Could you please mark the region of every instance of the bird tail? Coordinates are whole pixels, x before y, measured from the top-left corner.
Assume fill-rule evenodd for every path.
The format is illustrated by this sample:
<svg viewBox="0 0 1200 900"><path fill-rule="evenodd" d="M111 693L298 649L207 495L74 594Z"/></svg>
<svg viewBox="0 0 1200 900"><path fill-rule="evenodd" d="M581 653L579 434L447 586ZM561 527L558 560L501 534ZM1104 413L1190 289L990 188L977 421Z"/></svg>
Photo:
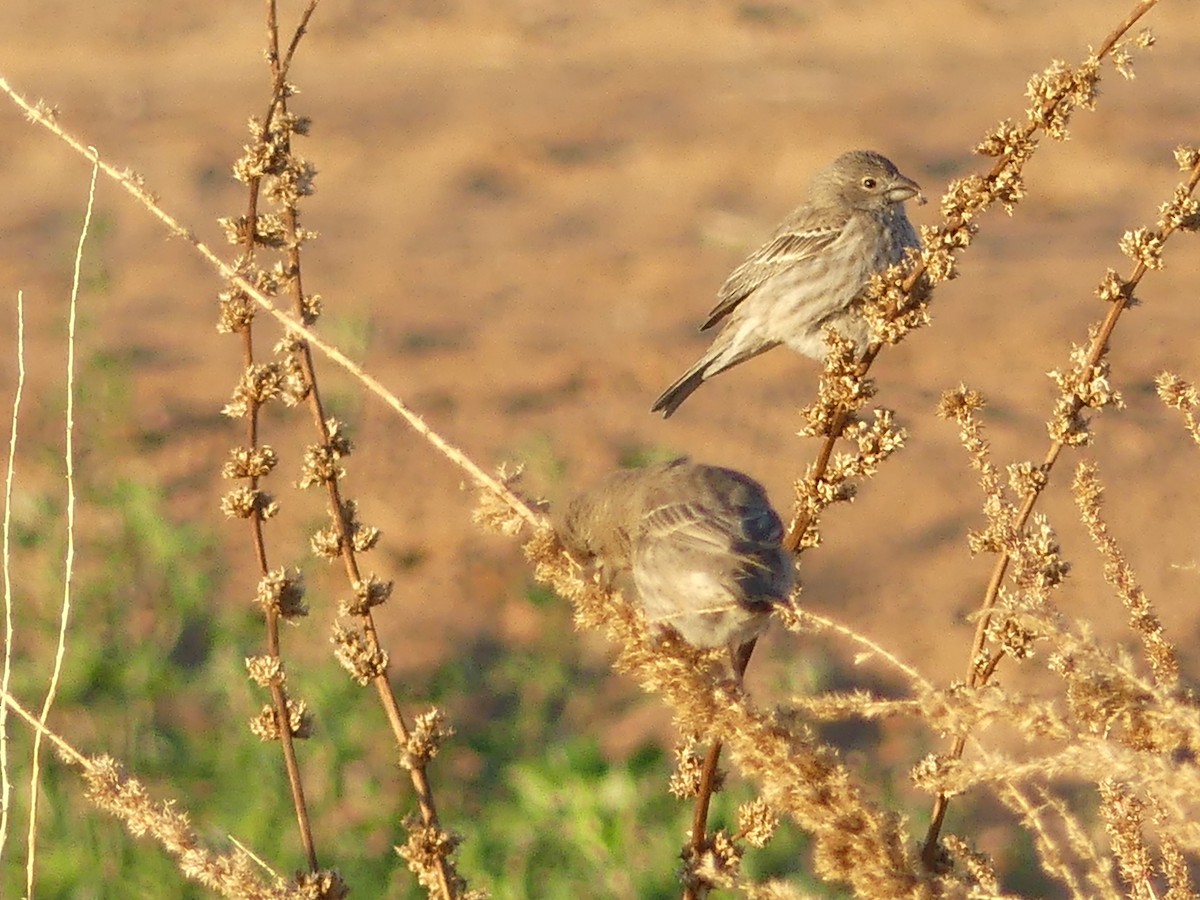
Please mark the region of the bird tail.
<svg viewBox="0 0 1200 900"><path fill-rule="evenodd" d="M703 383L718 374L738 364L756 356L778 345L777 341L763 340L754 335L748 340L744 340L742 335L733 331L728 326L717 337L704 355L659 397L651 409L652 413L662 411L664 419L670 417L676 409L681 404ZM736 345L731 349L731 343Z"/></svg>
<svg viewBox="0 0 1200 900"><path fill-rule="evenodd" d="M678 407L685 400L706 380L707 374L706 369L710 361L706 355L668 388L664 391L651 408L651 412L662 412L663 418L669 418Z"/></svg>

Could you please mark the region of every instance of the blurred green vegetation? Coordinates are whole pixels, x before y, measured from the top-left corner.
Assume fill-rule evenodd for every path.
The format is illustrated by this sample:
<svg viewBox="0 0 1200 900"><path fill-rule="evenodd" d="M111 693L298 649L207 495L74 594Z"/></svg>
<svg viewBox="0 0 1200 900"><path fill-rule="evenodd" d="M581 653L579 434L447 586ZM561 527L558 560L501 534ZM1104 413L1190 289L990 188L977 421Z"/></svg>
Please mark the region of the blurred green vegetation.
<svg viewBox="0 0 1200 900"><path fill-rule="evenodd" d="M245 677L243 659L261 650L264 632L257 611L234 600L249 589L225 582L215 536L169 519L161 490L127 477L80 497L81 517L96 525L80 534L73 616L63 681L51 723L86 753L109 752L149 786L157 800L176 799L209 847L227 847L230 834L287 874L300 863L298 843L278 750L253 738L244 723L266 699ZM408 711L445 706L457 731L430 769L444 824L463 835L460 864L464 876L496 897L678 897L678 852L689 824L690 808L666 793L670 751L646 742L619 759L601 752L607 718L646 700L615 680L604 661L584 661L564 603L536 587L524 596L544 625L527 647L480 642L400 691ZM425 896L391 848L404 839L398 823L414 806L406 778L394 764L390 736L372 693L353 685L328 658L321 622L312 621L284 632L285 647L294 648L290 672L293 687L316 714L316 734L299 746L322 864L338 867L358 896ZM134 840L116 821L83 801L78 776L48 756L38 841L40 896L76 898L122 896L207 897L184 880L164 851L148 839ZM23 608L18 623L17 694L39 699L48 665L57 628L56 570L40 573L42 600ZM0 895L21 896L30 734L14 721L10 751L18 787ZM43 566L61 567L61 504L46 497L22 523L21 540L42 550ZM748 853L748 872L787 874L806 869L802 845L785 830L768 849ZM733 798L721 796L712 821L733 823Z"/></svg>
<svg viewBox="0 0 1200 900"><path fill-rule="evenodd" d="M82 350L76 424L77 547L64 670L50 725L86 754L110 754L147 786L156 802L176 801L209 849L228 851L234 838L289 877L303 860L279 749L255 739L245 724L268 699L245 675L245 658L261 652L266 638L261 616L249 600L254 586L227 580L221 537L171 516L168 492L143 470L111 463L158 443L139 431L130 374L144 360L141 348ZM537 638L518 647L484 639L397 688L410 715L435 704L445 708L456 731L429 771L445 826L463 835L459 866L471 885L503 898L577 897L677 898L679 855L690 821L690 807L667 793L672 753L646 739L621 754L602 750L612 725L638 704L655 704L612 674L605 658L587 660L574 636L568 605L543 589L529 588L518 598L538 620ZM374 692L354 685L333 660L320 614L281 635L292 693L309 704L317 727L298 749L321 865L339 868L356 897L425 897L393 847L405 839L401 822L416 806ZM30 406L18 466L19 507L14 522L16 581L13 691L34 709L40 706L52 664L61 604L66 512L61 470L62 400ZM38 840L38 896L56 898L210 896L184 879L167 853L150 838L134 839L119 822L83 800L80 775L44 750ZM10 769L14 786L0 897L23 896L31 732L10 717ZM755 875L796 873L807 868L802 843L785 830L769 849L747 853L746 870ZM548 439L534 437L522 453L550 483L562 478L564 464ZM710 821L732 827L736 800L750 796L734 779L733 795L717 797ZM92 317L81 307L80 346L94 334ZM101 301L109 280L97 276L89 285Z"/></svg>
<svg viewBox="0 0 1200 900"><path fill-rule="evenodd" d="M302 860L279 749L256 740L245 725L268 698L246 678L244 660L264 648L262 617L248 600L254 586L229 582L218 536L172 518L165 489L109 462L137 445L127 373L136 357L109 353L90 356L80 390L79 527L74 603L64 674L51 724L85 753L110 753L148 786L157 801L176 800L209 848L229 851L233 837L289 877ZM566 603L540 587L528 587L512 601L539 624L527 642L512 645L481 637L436 668L397 685L406 713L442 706L456 732L430 767L443 824L463 836L458 865L473 887L489 890L496 900L569 897L678 898L679 852L690 826L691 806L666 792L673 755L643 723L617 741L613 735L639 719L639 705L658 705L611 672L606 654L585 653ZM315 718L315 735L298 746L320 862L340 870L356 896L425 897L393 847L404 840L401 822L416 806L373 691L355 686L332 660L321 614L282 633L292 695L307 702ZM39 830L40 897L203 897L152 839L132 839L120 824L82 799L81 780L47 753ZM15 692L36 708L43 694L58 627L66 512L61 494L27 491L13 529L19 559ZM4 864L0 869L0 896L22 896L30 730L12 721L10 755L16 787ZM743 869L751 878L783 877L813 896L843 896L809 878L807 842L785 823L768 848L746 850ZM849 751L849 762L891 802L901 803L896 787L913 752L896 755L900 769L880 764L877 726L850 724L819 727L822 737ZM863 686L863 671L846 669L819 652L796 657L795 649L772 669L777 695ZM523 455L548 483L562 478L565 464L549 439L534 437ZM748 786L732 776L728 791L714 798L712 827L733 828L737 803L750 798ZM1009 880L1055 893L1037 874L1030 847L1021 845L1008 855ZM626 463L644 465L669 456L661 447L629 448ZM62 467L53 452L30 451L42 466ZM954 831L967 806L952 808ZM925 807L904 810L918 821ZM313 596L315 610L330 605Z"/></svg>

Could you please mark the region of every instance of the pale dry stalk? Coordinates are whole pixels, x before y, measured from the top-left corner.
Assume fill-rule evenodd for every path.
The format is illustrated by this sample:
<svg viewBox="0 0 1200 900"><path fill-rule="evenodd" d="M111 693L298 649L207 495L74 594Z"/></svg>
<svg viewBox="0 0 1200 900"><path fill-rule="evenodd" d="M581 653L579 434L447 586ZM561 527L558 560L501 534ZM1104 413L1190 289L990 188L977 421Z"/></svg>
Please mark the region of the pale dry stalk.
<svg viewBox="0 0 1200 900"><path fill-rule="evenodd" d="M25 325L23 292L18 291L16 299L16 346L17 378L13 397L4 494L2 564L4 587L4 636L3 671L0 677L0 692L6 695L10 691L14 637L13 617L13 588L11 562L12 502L19 420L26 374L25 359ZM8 704L0 704L0 860L2 860L7 841L11 803L11 783L8 752Z"/></svg>
<svg viewBox="0 0 1200 900"><path fill-rule="evenodd" d="M1121 249L1135 261L1132 271L1124 280L1109 269L1096 293L1110 304L1106 316L1092 334L1085 352L1077 353L1073 372L1065 375L1053 373L1063 392L1048 424L1052 439L1034 478L1027 479L1027 491L1013 520L1005 526L1013 535L1023 532L1064 448L1085 443L1090 438L1086 423L1079 414L1086 408L1099 409L1119 402L1119 395L1108 387L1106 357L1110 339L1123 313L1133 302L1135 290L1149 270L1162 267L1162 246L1177 230L1196 228L1194 221L1171 216L1165 203L1158 229L1129 231L1121 241ZM965 680L971 688L987 683L1003 655L1000 649L990 655L983 653L992 613L1013 557L1001 552L996 561L980 607ZM1200 152L1182 147L1175 155L1181 166L1186 166L1187 177L1174 194L1172 205L1187 209L1200 179ZM935 800L924 848L924 858L931 866L936 858L937 841L949 798L940 793ZM949 757L959 759L965 748L965 735L955 739Z"/></svg>
<svg viewBox="0 0 1200 900"><path fill-rule="evenodd" d="M296 735L291 727L297 708L287 693L278 624L284 613L279 603L262 603L267 641L264 663L258 669L271 674L260 679L270 693L276 724L261 731L279 741L300 838L309 871L315 873L320 869L295 744ZM246 436L245 465L226 468L225 475L244 479L252 495L259 495L261 479L274 467L274 451L259 444L260 412L263 400L253 392L246 392ZM285 59L281 61L278 55L278 28L275 3L271 0L267 4L269 60L272 83L272 97L259 140L265 143L276 111L282 109L286 73L308 22L317 5L315 0L304 10ZM269 506L254 502L249 507L246 519L260 580L267 579L271 573L264 533L264 522ZM255 176L247 184L248 196L243 248L244 265L252 265L255 258L259 193L263 177ZM254 371L255 357L252 322L247 319L239 330L242 338L243 364L246 372Z"/></svg>
<svg viewBox="0 0 1200 900"><path fill-rule="evenodd" d="M30 782L30 806L27 835L26 896L33 900L37 854L37 827L41 782L41 754L44 729L56 697L66 652L67 635L72 608L75 549L76 499L74 461L75 363L77 315L83 252L93 213L98 172L94 149L93 162L85 214L74 258L72 284L69 302L67 338L64 466L67 498L66 507L66 545L63 569L63 590L54 660L46 695L41 709L39 723L41 727L35 731Z"/></svg>
<svg viewBox="0 0 1200 900"><path fill-rule="evenodd" d="M81 770L87 786L85 794L95 805L121 820L129 833L137 839L149 835L176 858L179 869L187 878L232 900L343 900L346 894L340 879L333 873L318 878L302 875L288 885L277 878L269 885L257 877L250 855L240 850L231 854L222 854L204 847L188 820L187 814L173 801L155 802L144 784L129 775L109 756L87 757L61 736L50 729L6 691L0 691L0 705L11 710L53 745L62 759Z"/></svg>

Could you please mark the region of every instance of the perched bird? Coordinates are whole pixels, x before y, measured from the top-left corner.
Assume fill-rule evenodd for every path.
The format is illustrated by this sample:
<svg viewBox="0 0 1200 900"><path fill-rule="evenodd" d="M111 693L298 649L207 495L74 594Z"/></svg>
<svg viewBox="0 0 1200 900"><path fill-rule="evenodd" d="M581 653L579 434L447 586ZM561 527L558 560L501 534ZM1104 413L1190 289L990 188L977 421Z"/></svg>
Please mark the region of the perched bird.
<svg viewBox="0 0 1200 900"><path fill-rule="evenodd" d="M801 354L823 362L827 349L822 330L830 324L864 351L868 342L868 326L855 307L872 275L902 260L906 249L918 246L918 237L904 210L903 201L920 196L918 183L900 173L892 162L876 152L860 150L845 153L813 177L804 202L787 217L770 240L733 271L719 291L718 301L701 330L725 323L705 355L658 398L651 410L668 416L708 378L783 343Z"/></svg>
<svg viewBox="0 0 1200 900"><path fill-rule="evenodd" d="M684 458L663 464L612 473L593 488L572 500L555 524L562 545L583 560L596 560L610 579L623 570L631 573L633 584L651 626L660 631L668 625L696 648L735 646L763 632L773 607L788 596L794 581L794 562L782 545L784 527L761 485L738 471L693 463Z"/></svg>

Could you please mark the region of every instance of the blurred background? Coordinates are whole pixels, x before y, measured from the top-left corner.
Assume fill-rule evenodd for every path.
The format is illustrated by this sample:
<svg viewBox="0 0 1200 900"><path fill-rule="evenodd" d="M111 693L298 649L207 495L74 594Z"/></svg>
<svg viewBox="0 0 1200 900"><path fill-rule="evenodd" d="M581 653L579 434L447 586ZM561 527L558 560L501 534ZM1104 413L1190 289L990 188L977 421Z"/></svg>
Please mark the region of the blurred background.
<svg viewBox="0 0 1200 900"><path fill-rule="evenodd" d="M697 330L725 276L799 200L812 172L846 149L883 151L935 201L909 215L930 225L946 182L985 165L970 150L999 119L1022 117L1026 80L1057 58L1077 63L1128 11L1131 3L947 2L514 2L365 0L320 6L292 66L293 110L314 120L299 149L319 171L302 223L321 235L304 249L305 287L325 298L321 331L481 464L524 463L528 489L555 502L612 468L684 454L758 477L783 511L816 443L795 437L818 368L781 349L713 380L666 423L647 412L654 398L708 346ZM299 865L282 788L277 810L245 810L245 776L270 781L279 759L228 721L263 702L241 676L241 659L262 647L262 631L248 602L256 579L245 531L219 514L220 464L243 430L218 414L240 373L240 342L215 332L217 277L114 185L101 182L83 270L79 341L79 599L57 727L88 751L108 750L179 796L216 838L231 831L287 870ZM609 648L572 630L563 603L532 588L517 546L473 527L460 473L329 365L320 366L324 393L357 442L345 490L385 537L363 566L398 583L378 619L409 709L444 702L461 734L433 767L448 825L465 832L464 875L501 896L567 896L583 882L595 896L668 897L688 811L665 795L669 716L607 668ZM1029 196L1012 217L990 212L955 281L935 294L933 326L879 357L879 398L910 431L909 447L824 524L825 546L803 557L803 603L877 639L940 685L963 676L975 609L992 563L969 558L964 535L981 522L978 494L953 427L932 416L940 392L963 382L984 392L997 463L1042 458L1054 388L1046 376L1106 311L1091 293L1107 267L1129 270L1115 246L1125 229L1151 224L1179 178L1170 151L1197 138L1198 10L1168 2L1147 17L1159 44L1135 55L1135 82L1106 69L1098 111L1077 114L1069 142L1044 147L1026 170ZM229 170L269 99L261 9L234 2L7 0L0 8L0 70L24 96L57 106L62 124L112 163L140 172L168 210L215 247L218 217L243 214L246 195ZM28 373L15 502L19 691L38 698L61 590L63 378L67 298L90 166L0 102L0 380L6 405L15 383L15 293L25 292ZM1195 677L1197 450L1152 390L1163 368L1197 380L1200 256L1187 235L1168 243L1166 270L1151 274L1113 342L1114 379L1129 406L1103 414L1096 448L1113 528ZM413 889L389 856L408 791L392 769L380 714L331 661L326 631L343 583L307 555L307 535L322 523L322 498L294 491L308 417L270 409L264 430L283 459L272 483L284 512L269 529L271 564L304 567L314 616L284 636L296 690L314 706L319 737L305 746L326 854L364 892ZM176 884L111 823L70 810L78 801L65 789L46 828L46 878L61 877L65 897L105 896L78 847L96 846L105 878ZM853 647L771 633L749 681L760 696L851 686L897 691L886 670L853 664ZM926 799L906 793L907 771L937 738L896 727L834 734L923 832ZM1065 490L1044 502L1075 570L1059 602L1123 641L1124 612L1105 587ZM951 821L1003 856L1015 888L1050 893L1006 839L1004 814L964 798ZM785 832L750 868L799 878L802 840ZM280 4L285 38L303 4ZM279 333L264 319L257 330L264 353ZM1077 456L1067 453L1054 479L1064 485Z"/></svg>

